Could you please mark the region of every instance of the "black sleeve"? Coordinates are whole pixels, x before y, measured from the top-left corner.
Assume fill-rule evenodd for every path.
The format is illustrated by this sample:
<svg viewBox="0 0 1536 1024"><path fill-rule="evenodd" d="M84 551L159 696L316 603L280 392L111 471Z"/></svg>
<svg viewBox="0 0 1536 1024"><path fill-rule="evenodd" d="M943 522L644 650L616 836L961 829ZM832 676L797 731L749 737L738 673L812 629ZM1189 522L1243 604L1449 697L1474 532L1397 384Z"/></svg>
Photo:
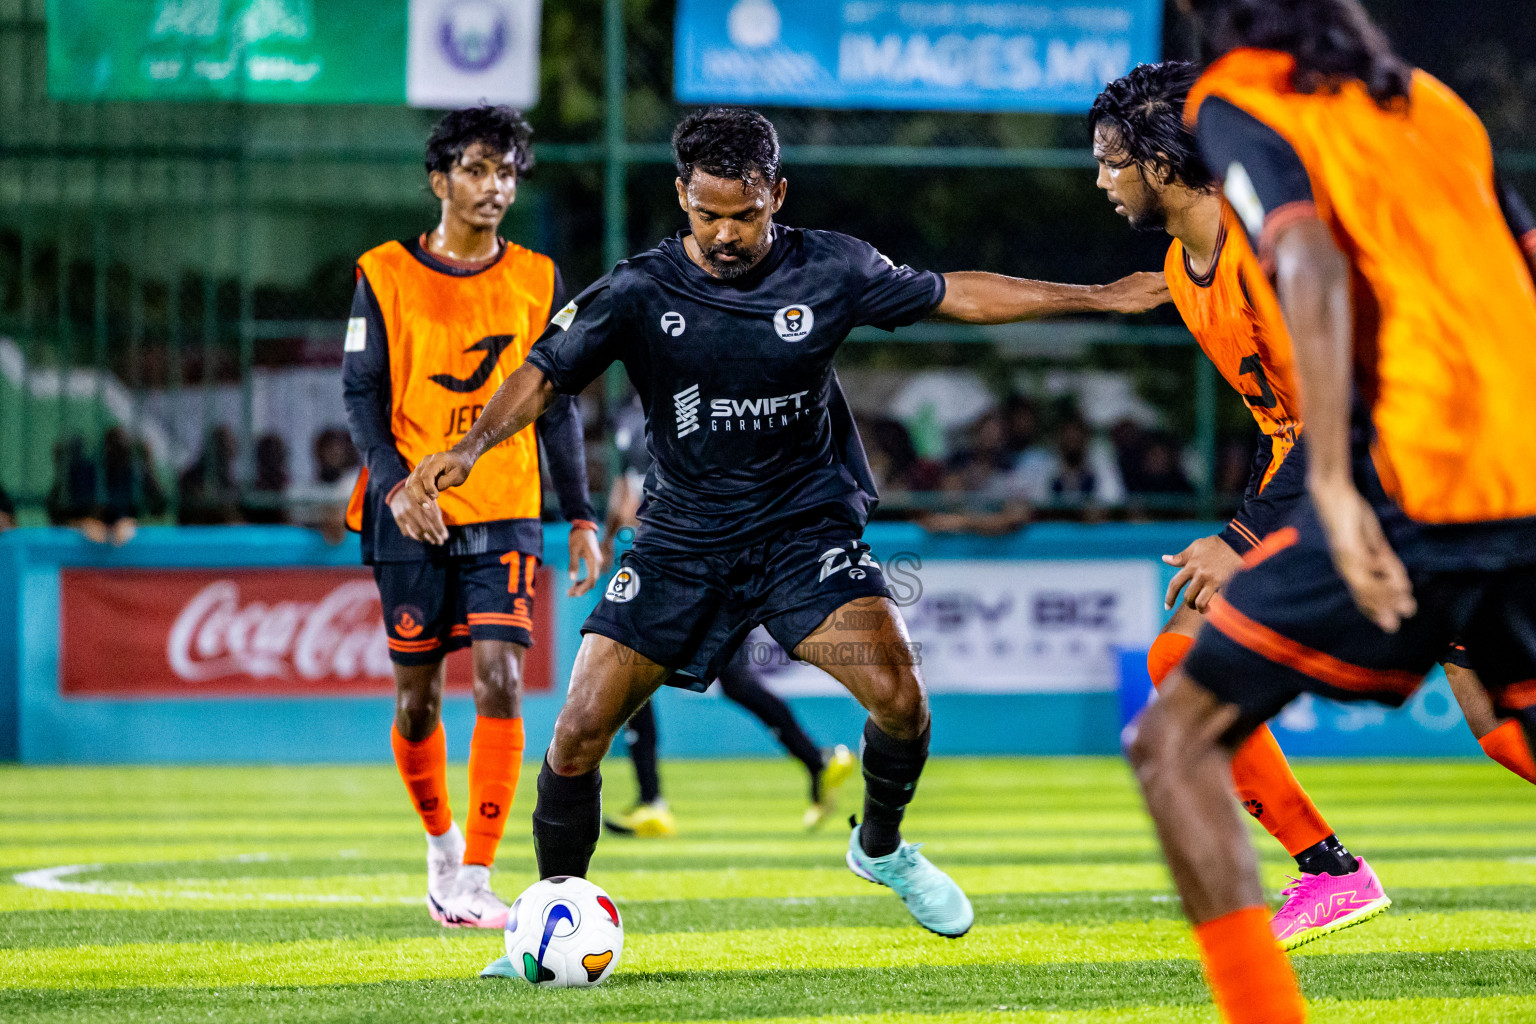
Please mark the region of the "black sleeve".
<svg viewBox="0 0 1536 1024"><path fill-rule="evenodd" d="M560 394L536 422L536 433L541 444L551 480L561 505L562 515L569 523L581 520L595 523L596 517L590 501L582 419L578 398Z"/></svg>
<svg viewBox="0 0 1536 1024"><path fill-rule="evenodd" d="M1536 255L1536 217L1521 194L1506 182L1496 179L1496 187L1504 216L1523 251L1530 255Z"/></svg>
<svg viewBox="0 0 1536 1024"><path fill-rule="evenodd" d="M343 365L343 388L349 432L369 474L369 487L380 487L385 494L408 475L409 469L397 450L390 425L392 401L387 333L380 308L366 276L359 270L344 346Z"/></svg>
<svg viewBox="0 0 1536 1024"><path fill-rule="evenodd" d="M568 297L559 267L556 264L553 268L553 281L550 305L545 318L547 328L549 320L560 310L567 305Z"/></svg>
<svg viewBox="0 0 1536 1024"><path fill-rule="evenodd" d="M1213 96L1202 103L1198 113L1197 138L1202 157L1223 182L1225 197L1242 219L1261 260L1268 260L1267 246L1277 228L1297 215L1315 215L1314 195L1309 174L1295 150L1271 127L1227 101Z"/></svg>
<svg viewBox="0 0 1536 1024"><path fill-rule="evenodd" d="M943 277L936 273L916 270L904 265L899 267L868 243L842 235L858 292L854 318L857 325L870 325L889 330L914 323L930 315L944 298L946 285Z"/></svg>
<svg viewBox="0 0 1536 1024"><path fill-rule="evenodd" d="M612 281L614 274L610 274L596 282L555 314L542 337L534 344L526 359L538 368L559 393L574 395L579 393L620 357L624 330L615 315Z"/></svg>

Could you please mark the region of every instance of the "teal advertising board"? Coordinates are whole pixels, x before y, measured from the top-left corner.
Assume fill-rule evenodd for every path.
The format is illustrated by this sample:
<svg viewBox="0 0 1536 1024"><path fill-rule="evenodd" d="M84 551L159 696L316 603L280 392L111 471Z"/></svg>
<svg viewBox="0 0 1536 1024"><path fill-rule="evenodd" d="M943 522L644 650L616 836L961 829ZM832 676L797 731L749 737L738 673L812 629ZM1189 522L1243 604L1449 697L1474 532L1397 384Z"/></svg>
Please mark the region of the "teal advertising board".
<svg viewBox="0 0 1536 1024"><path fill-rule="evenodd" d="M1141 63L1159 60L1163 0L991 0L979 3L948 0L678 0L675 30L675 93L684 102L754 103L852 109L869 108L992 111L1085 112L1104 85Z"/></svg>

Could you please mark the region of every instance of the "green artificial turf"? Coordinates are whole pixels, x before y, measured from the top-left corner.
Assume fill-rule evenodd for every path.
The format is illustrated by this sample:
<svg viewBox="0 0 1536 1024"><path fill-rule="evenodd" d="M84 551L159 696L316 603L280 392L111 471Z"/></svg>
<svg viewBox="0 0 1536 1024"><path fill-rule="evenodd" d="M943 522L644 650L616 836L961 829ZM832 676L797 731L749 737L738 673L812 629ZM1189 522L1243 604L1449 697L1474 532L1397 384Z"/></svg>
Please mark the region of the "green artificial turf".
<svg viewBox="0 0 1536 1024"><path fill-rule="evenodd" d="M966 938L948 942L915 928L896 898L851 876L841 864L847 829L800 830L804 782L789 762L672 762L664 771L681 835L671 840L603 839L590 876L616 898L625 915L626 945L619 973L599 989L551 991L474 974L500 951L500 934L441 930L422 908L423 841L391 767L0 769L0 1021L572 1021L838 1020L847 1024L1119 1024L1216 1020L1149 825L1124 766L1110 759L938 759L930 765L905 831L972 893L978 924ZM1490 763L1299 763L1297 773L1348 846L1371 859L1396 903L1386 916L1304 947L1293 959L1318 1021L1536 1021L1536 792ZM508 898L533 881L530 771L521 786L494 881ZM1267 887L1277 891L1292 864L1268 836L1254 830ZM610 807L630 797L626 766L610 765ZM856 783L842 803L856 809Z"/></svg>

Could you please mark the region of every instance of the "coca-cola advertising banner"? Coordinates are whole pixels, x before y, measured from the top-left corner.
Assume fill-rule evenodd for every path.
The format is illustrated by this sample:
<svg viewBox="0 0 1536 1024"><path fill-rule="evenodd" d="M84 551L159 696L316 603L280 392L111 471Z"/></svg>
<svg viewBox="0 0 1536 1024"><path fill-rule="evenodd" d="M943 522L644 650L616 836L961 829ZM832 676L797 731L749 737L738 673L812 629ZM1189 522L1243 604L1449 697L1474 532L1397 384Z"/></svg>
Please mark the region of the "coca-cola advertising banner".
<svg viewBox="0 0 1536 1024"><path fill-rule="evenodd" d="M378 592L368 569L255 569L216 570L62 570L60 601L60 689L65 696L92 697L369 695L393 692L393 675ZM553 629L550 601L535 601L534 645L524 661L525 690L550 690ZM470 691L473 665L468 650L449 655L446 685L451 690ZM535 591L550 594L550 570L541 569Z"/></svg>

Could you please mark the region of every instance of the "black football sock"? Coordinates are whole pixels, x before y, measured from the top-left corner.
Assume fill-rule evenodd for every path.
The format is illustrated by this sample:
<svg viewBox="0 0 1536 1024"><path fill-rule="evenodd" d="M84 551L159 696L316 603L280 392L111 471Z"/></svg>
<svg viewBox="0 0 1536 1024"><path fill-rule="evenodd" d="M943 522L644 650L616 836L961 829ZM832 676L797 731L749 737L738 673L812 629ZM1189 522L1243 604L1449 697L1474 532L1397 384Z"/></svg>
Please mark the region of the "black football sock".
<svg viewBox="0 0 1536 1024"><path fill-rule="evenodd" d="M764 687L743 653L739 651L719 677L723 695L754 715L769 729L784 749L803 764L810 775L813 802L819 799L819 776L826 763L821 750L805 732L789 707L783 700Z"/></svg>
<svg viewBox="0 0 1536 1024"><path fill-rule="evenodd" d="M1350 874L1359 869L1359 862L1343 845L1334 834L1322 841L1296 855L1295 859L1298 866L1303 872L1311 874L1327 874L1337 876Z"/></svg>
<svg viewBox="0 0 1536 1024"><path fill-rule="evenodd" d="M553 770L545 759L537 781L537 799L533 814L534 844L540 879L558 876L585 877L601 830L601 775L598 769L579 776L559 776Z"/></svg>
<svg viewBox="0 0 1536 1024"><path fill-rule="evenodd" d="M657 760L658 738L656 719L652 704L649 700L631 717L626 729L625 738L636 775L639 793L638 802L642 804L653 804L661 798L661 790Z"/></svg>
<svg viewBox="0 0 1536 1024"><path fill-rule="evenodd" d="M893 853L901 844L900 826L906 806L913 798L917 783L927 759L931 728L926 728L916 740L899 740L886 734L870 719L864 727L861 756L865 786L864 819L860 829L860 846L867 855L877 857Z"/></svg>

